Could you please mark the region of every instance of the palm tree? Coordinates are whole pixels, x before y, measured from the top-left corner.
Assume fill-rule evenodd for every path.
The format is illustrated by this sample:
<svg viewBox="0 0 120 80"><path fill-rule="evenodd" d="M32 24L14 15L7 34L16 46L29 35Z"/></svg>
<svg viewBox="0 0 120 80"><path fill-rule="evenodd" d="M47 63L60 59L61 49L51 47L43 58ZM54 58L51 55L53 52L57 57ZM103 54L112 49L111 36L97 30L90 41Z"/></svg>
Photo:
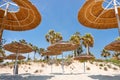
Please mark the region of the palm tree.
<svg viewBox="0 0 120 80"><path fill-rule="evenodd" d="M120 40L120 37L118 37L114 40Z"/></svg>
<svg viewBox="0 0 120 80"><path fill-rule="evenodd" d="M82 43L86 48L88 56L89 54L90 56L90 52L89 47L93 47L94 41L94 39L92 35L88 33L86 34L82 37Z"/></svg>
<svg viewBox="0 0 120 80"><path fill-rule="evenodd" d="M22 39L23 40L19 40L20 43L27 44L26 40Z"/></svg>
<svg viewBox="0 0 120 80"><path fill-rule="evenodd" d="M39 50L37 46L33 46L34 56L34 62L36 58L35 56L38 51Z"/></svg>
<svg viewBox="0 0 120 80"><path fill-rule="evenodd" d="M71 36L69 40L75 44L79 44L80 46L80 43L81 37L79 32L77 32L75 33Z"/></svg>
<svg viewBox="0 0 120 80"><path fill-rule="evenodd" d="M58 32L53 31L55 30L50 30L45 36L47 42L51 43L49 44L54 44L55 43L62 40L63 39L62 35ZM57 59L57 56L56 57Z"/></svg>
<svg viewBox="0 0 120 80"><path fill-rule="evenodd" d="M40 56L41 54L41 60L43 55L41 53L45 51L45 49L43 48L39 48L38 52L39 54Z"/></svg>
<svg viewBox="0 0 120 80"><path fill-rule="evenodd" d="M110 52L107 50L103 49L102 52L101 56L107 59L107 57L111 56L110 55Z"/></svg>
<svg viewBox="0 0 120 80"><path fill-rule="evenodd" d="M82 47L80 44L81 42L81 37L79 32L75 32L70 38L70 41L75 44L79 45L78 49L74 50L74 52L73 52L75 56L76 56L82 53L83 52Z"/></svg>
<svg viewBox="0 0 120 80"><path fill-rule="evenodd" d="M45 36L47 42L51 43L52 44L53 44L61 40L62 40L62 35L58 32L53 31L55 30L50 30Z"/></svg>

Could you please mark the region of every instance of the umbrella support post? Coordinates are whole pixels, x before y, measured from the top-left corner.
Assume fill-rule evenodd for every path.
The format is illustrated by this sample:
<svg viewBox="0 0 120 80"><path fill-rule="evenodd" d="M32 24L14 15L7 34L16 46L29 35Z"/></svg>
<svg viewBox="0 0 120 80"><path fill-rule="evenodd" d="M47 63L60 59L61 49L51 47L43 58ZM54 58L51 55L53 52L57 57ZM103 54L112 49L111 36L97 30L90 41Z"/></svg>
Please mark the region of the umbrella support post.
<svg viewBox="0 0 120 80"><path fill-rule="evenodd" d="M84 63L84 74L85 72L85 61Z"/></svg>
<svg viewBox="0 0 120 80"><path fill-rule="evenodd" d="M17 54L14 67L14 75L19 73L18 72L18 70L17 72L18 68L18 63L17 62L19 54Z"/></svg>
<svg viewBox="0 0 120 80"><path fill-rule="evenodd" d="M63 56L63 52L62 54L62 72L64 75L64 63Z"/></svg>
<svg viewBox="0 0 120 80"><path fill-rule="evenodd" d="M10 4L8 3L6 3L0 6L1 7L5 5L6 5L6 7L3 20L2 22L4 22L4 20L7 14L8 10ZM1 24L0 29L0 43L2 39L3 31L4 30Z"/></svg>
<svg viewBox="0 0 120 80"><path fill-rule="evenodd" d="M73 55L73 59L75 56L74 51L72 51Z"/></svg>
<svg viewBox="0 0 120 80"><path fill-rule="evenodd" d="M0 28L0 42L1 44L0 45L2 45L2 38L3 32L3 28Z"/></svg>
<svg viewBox="0 0 120 80"><path fill-rule="evenodd" d="M116 0L114 0L114 7L115 13L117 20L118 26L119 36L120 38L120 22L118 12L117 3L116 5Z"/></svg>
<svg viewBox="0 0 120 80"><path fill-rule="evenodd" d="M51 62L50 60L51 66L51 74L53 71L52 60L52 55L51 57Z"/></svg>

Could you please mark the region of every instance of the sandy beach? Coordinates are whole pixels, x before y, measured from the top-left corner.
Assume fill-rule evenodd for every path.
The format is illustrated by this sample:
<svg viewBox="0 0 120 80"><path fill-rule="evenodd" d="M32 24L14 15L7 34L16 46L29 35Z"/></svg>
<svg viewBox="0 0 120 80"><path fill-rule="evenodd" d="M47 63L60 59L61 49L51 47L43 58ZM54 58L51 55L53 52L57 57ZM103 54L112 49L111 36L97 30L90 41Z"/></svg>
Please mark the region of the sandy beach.
<svg viewBox="0 0 120 80"><path fill-rule="evenodd" d="M19 64L19 75L13 75L13 69L12 65L6 66L1 66L0 71L0 80L74 80L72 79L77 80L120 80L120 69L119 67L109 63L101 62L86 62L86 70L84 73L84 68L83 63L76 61L73 62L73 63L69 65L65 65L64 67L65 71L63 75L60 63L59 65L53 64L52 67L52 73L51 70L51 65L45 64L47 63L39 62L29 62L26 64Z"/></svg>

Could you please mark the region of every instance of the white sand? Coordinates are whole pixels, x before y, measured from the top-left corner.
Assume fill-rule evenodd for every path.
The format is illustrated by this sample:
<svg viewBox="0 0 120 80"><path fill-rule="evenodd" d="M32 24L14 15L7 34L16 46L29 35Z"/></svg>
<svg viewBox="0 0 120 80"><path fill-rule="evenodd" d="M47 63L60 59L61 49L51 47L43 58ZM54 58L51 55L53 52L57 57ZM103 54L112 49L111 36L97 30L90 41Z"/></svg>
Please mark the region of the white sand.
<svg viewBox="0 0 120 80"><path fill-rule="evenodd" d="M58 66L54 64L52 66L53 69L51 74L51 66L47 64L38 62L37 63L31 62L30 63L26 65L26 64L19 65L19 79L15 79L17 78L13 75L13 68L11 64L12 69L11 67L10 69L10 66L0 67L0 80L120 80L120 68L112 64L106 63L108 64L104 63L102 63L98 62L100 63L93 62L93 64L92 64L88 62L86 64L86 68L90 67L90 70L86 70L85 74L84 71L83 63L82 63L75 61L70 65L68 66L64 66L65 70L65 72L63 75L62 72L61 65ZM100 64L104 65L100 70ZM110 68L108 68L108 67L107 65L113 66ZM107 71L104 70L104 66L105 67L107 68ZM117 70L112 69L114 68L117 68ZM9 79L11 78L13 77L13 79Z"/></svg>

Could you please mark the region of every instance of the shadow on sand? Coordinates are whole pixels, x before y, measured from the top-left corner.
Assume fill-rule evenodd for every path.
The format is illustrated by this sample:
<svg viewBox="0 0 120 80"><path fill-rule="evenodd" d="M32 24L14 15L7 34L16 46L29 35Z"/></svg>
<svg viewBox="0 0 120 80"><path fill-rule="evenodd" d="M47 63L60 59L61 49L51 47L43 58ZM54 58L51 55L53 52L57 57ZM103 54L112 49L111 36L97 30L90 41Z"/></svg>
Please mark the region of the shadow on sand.
<svg viewBox="0 0 120 80"><path fill-rule="evenodd" d="M86 73L63 73L65 74L61 73L52 73L50 74L57 75L77 75L84 74L88 74Z"/></svg>
<svg viewBox="0 0 120 80"><path fill-rule="evenodd" d="M120 80L120 75L109 76L107 75L93 75L89 76L90 78L100 80Z"/></svg>
<svg viewBox="0 0 120 80"><path fill-rule="evenodd" d="M37 75L25 74L16 75L4 74L0 74L0 80L47 80L52 78L53 77L55 76L42 75L39 75L35 76Z"/></svg>

